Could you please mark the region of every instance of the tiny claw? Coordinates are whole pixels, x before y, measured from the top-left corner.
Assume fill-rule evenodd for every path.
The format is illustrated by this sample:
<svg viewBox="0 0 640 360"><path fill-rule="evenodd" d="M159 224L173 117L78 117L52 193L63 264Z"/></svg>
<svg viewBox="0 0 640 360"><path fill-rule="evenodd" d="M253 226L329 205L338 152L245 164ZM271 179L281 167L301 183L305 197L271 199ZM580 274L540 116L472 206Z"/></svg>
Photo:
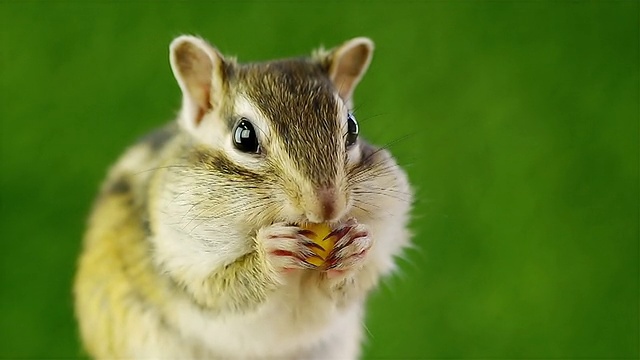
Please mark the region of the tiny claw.
<svg viewBox="0 0 640 360"><path fill-rule="evenodd" d="M310 269L314 269L318 268L318 265L313 264L309 262L308 263L308 259L306 260L301 259L301 263L303 264L305 268Z"/></svg>
<svg viewBox="0 0 640 360"><path fill-rule="evenodd" d="M327 269L331 269L331 268L335 267L338 261L338 257L333 253L326 259L325 258L325 262Z"/></svg>
<svg viewBox="0 0 640 360"><path fill-rule="evenodd" d="M313 231L305 229L300 229L298 232L298 234L304 236L308 238L308 237L316 235Z"/></svg>
<svg viewBox="0 0 640 360"><path fill-rule="evenodd" d="M294 253L290 251L277 249L279 250L274 250L271 252L273 255L280 256L287 256L296 257Z"/></svg>
<svg viewBox="0 0 640 360"><path fill-rule="evenodd" d="M325 271L337 271L338 261L337 263L336 259L330 259L326 260L325 261Z"/></svg>
<svg viewBox="0 0 640 360"><path fill-rule="evenodd" d="M296 239L296 237L291 235L269 235L268 238L269 239L285 238L288 239Z"/></svg>
<svg viewBox="0 0 640 360"><path fill-rule="evenodd" d="M310 241L306 241L302 243L313 252L314 252L314 249L320 251L324 251L325 249L320 245L314 242Z"/></svg>
<svg viewBox="0 0 640 360"><path fill-rule="evenodd" d="M325 240L335 235L336 239L341 239L350 231L352 227L348 225L335 230L334 230L325 236L323 240Z"/></svg>

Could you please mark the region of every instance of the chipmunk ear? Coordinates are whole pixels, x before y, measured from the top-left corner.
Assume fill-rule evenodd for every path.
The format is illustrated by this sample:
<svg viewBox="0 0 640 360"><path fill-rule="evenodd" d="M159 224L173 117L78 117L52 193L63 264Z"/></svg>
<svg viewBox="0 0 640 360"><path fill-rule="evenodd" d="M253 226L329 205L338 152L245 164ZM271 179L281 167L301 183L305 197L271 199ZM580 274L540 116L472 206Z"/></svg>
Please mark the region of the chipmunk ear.
<svg viewBox="0 0 640 360"><path fill-rule="evenodd" d="M338 47L330 51L328 55L328 72L331 80L338 91L340 96L345 102L350 103L353 92L355 88L368 68L371 61L374 48L374 44L369 38L363 37L358 37L347 41Z"/></svg>
<svg viewBox="0 0 640 360"><path fill-rule="evenodd" d="M224 58L219 52L204 40L193 36L180 36L173 40L170 46L170 61L173 73L183 93L182 112L180 118L181 124L191 130L197 127L206 113L220 106L223 98L224 72Z"/></svg>

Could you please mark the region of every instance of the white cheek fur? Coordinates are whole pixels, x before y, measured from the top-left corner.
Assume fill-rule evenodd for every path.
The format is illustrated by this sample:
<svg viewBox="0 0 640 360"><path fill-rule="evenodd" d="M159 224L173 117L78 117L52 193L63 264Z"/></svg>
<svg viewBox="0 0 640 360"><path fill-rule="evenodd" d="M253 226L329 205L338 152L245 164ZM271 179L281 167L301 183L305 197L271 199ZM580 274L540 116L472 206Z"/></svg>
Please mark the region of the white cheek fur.
<svg viewBox="0 0 640 360"><path fill-rule="evenodd" d="M216 269L229 263L251 250L248 242L236 232L231 231L224 218L207 217L206 221L197 219L199 213L193 213L193 201L175 201L176 194L184 193L200 185L183 183L172 191L164 193L158 202L158 211L154 216L157 220L158 227L152 240L155 244L155 260L169 271L179 273L184 277L196 281L205 277Z"/></svg>

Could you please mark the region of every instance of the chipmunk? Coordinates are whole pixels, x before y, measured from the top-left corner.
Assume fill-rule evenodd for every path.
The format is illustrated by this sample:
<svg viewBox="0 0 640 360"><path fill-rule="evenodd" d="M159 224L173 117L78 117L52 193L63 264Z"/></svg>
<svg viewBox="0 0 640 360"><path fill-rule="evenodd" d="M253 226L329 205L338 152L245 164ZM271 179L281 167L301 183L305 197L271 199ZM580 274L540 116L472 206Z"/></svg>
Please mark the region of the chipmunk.
<svg viewBox="0 0 640 360"><path fill-rule="evenodd" d="M85 349L93 358L248 359L356 359L360 356L365 299L382 277L394 271L396 258L411 241L407 226L413 195L406 175L386 149L372 146L359 137L359 128L352 111L352 93L370 64L374 44L367 38L354 38L331 50L318 49L309 57L241 64L196 36L179 36L170 45L170 65L184 97L177 120L152 133L128 149L110 171L101 188L88 223L74 285L75 311ZM327 224L337 240L327 262L319 265L307 261L314 251L304 224Z"/></svg>

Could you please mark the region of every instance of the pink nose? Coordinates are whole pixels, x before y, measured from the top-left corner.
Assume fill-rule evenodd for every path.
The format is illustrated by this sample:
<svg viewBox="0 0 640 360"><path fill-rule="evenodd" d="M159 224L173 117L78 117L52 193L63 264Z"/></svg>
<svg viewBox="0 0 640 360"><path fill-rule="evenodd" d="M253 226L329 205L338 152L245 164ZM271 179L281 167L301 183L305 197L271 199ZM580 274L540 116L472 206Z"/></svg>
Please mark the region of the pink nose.
<svg viewBox="0 0 640 360"><path fill-rule="evenodd" d="M332 220L336 213L336 202L337 198L335 188L331 187L325 187L317 190L317 194L319 202L320 208L320 213L324 221Z"/></svg>

